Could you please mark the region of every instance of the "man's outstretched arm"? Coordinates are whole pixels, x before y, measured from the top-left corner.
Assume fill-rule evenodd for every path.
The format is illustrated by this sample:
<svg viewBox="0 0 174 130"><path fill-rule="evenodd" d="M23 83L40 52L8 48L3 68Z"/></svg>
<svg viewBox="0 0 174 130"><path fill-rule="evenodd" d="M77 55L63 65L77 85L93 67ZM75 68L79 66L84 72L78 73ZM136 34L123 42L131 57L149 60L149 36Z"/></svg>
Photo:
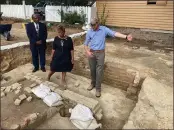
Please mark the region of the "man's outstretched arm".
<svg viewBox="0 0 174 130"><path fill-rule="evenodd" d="M119 32L112 31L112 30L106 27L105 29L106 31L106 35L108 35L112 37L116 37L126 39L129 41L132 41L132 36L130 35L126 35Z"/></svg>
<svg viewBox="0 0 174 130"><path fill-rule="evenodd" d="M132 37L129 33L129 35L125 35L121 33L117 32L115 33L115 37L124 38L122 39L127 39L128 41L132 41Z"/></svg>

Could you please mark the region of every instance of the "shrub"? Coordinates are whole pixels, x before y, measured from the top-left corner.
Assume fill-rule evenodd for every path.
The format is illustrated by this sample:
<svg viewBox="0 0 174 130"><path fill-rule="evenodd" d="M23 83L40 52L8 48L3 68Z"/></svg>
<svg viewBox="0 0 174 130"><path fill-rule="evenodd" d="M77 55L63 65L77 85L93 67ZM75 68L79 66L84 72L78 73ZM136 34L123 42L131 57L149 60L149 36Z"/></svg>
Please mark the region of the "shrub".
<svg viewBox="0 0 174 130"><path fill-rule="evenodd" d="M58 12L61 16L61 22L71 24L79 23L80 24L84 24L86 21L86 13L85 15L83 11L81 11L81 14L78 14L77 11L71 12L71 11L67 13L66 13L62 10L63 11L58 11Z"/></svg>
<svg viewBox="0 0 174 130"><path fill-rule="evenodd" d="M102 13L99 17L99 15L97 11L97 16L101 25L106 25L106 19L107 21L109 10L107 13L106 10L106 4L103 4L103 8Z"/></svg>

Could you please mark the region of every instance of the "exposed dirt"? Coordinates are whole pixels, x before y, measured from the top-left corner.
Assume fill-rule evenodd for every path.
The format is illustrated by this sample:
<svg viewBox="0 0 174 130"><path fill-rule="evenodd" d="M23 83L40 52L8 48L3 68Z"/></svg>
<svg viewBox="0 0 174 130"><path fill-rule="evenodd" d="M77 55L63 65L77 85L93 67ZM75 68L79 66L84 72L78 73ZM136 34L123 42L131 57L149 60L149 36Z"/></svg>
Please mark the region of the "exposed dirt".
<svg viewBox="0 0 174 130"><path fill-rule="evenodd" d="M2 20L7 21L12 21L16 23L20 22L19 23L26 21L23 19L10 17L6 17L2 16ZM28 21L30 20L25 20Z"/></svg>
<svg viewBox="0 0 174 130"><path fill-rule="evenodd" d="M10 40L11 41L6 41L2 35L1 38L1 46L3 45L7 45L19 42L23 42L28 41L28 38L26 34L26 30L22 27L22 23L13 23L12 26L12 28L10 32L12 37ZM48 27L48 39L50 38L54 38L57 34L56 30L56 26L54 26L49 29ZM68 35L80 32L82 32L82 29L78 28L70 28L72 27L68 28L67 26L66 30L66 34ZM5 21L7 22L3 21L6 23L11 23L14 21Z"/></svg>
<svg viewBox="0 0 174 130"><path fill-rule="evenodd" d="M140 41L140 39L136 39L134 38L132 42L126 42L125 40L117 38L118 39L108 38L107 37L107 41L110 42L116 43L118 44L123 43L128 46L132 48L133 49L137 49L141 47L143 47L150 50L155 51L162 52L162 53L166 52L164 53L168 53L172 51L173 51L173 44L162 44L152 40L145 40L141 39Z"/></svg>
<svg viewBox="0 0 174 130"><path fill-rule="evenodd" d="M108 39L106 46L106 60L105 58L106 63L115 64L119 66L127 66L135 69L139 71L142 77L150 76L171 87L173 86L173 65L165 64L168 62L172 62L173 58L173 46L169 45L154 44L151 40L150 42L146 41L140 41L136 40L132 42L127 42L119 39L113 40ZM125 91L103 84L102 87L102 95L99 100L103 109L104 113L104 117L102 121L104 129L109 129L116 128L121 129L128 117L133 108L134 108L135 102L126 97ZM89 79L84 78L85 74L90 69L85 66L88 66L87 59L85 55L82 43L84 42L84 37L79 38L81 39L76 39L75 53L75 57L79 65L77 69L77 75L68 74L67 80L67 84L74 84L78 79L81 83L78 89L72 88L68 88L83 94L90 97L95 98L95 92L94 90L88 93L86 89L90 83ZM23 74L27 71L31 71L33 66L29 65L26 67L22 67L17 71L13 72L13 79ZM57 79L57 76L60 77L59 73L56 73L51 79L51 81L57 83L55 84L60 84L60 79ZM40 71L35 74L46 79L48 71L44 74ZM51 127L48 121L46 125L47 127L48 125L50 129ZM52 129L58 126L52 125ZM16 66L20 62L15 62ZM80 73L80 70L83 70L83 73ZM47 66L47 70L49 70L49 66ZM51 62L48 59L47 62ZM47 56L49 57L50 52ZM20 61L19 58L15 57ZM5 76L10 76L9 74ZM15 59L11 59L12 61ZM15 74L19 74L18 76ZM51 120L52 123L55 124Z"/></svg>
<svg viewBox="0 0 174 130"><path fill-rule="evenodd" d="M147 76L148 75L156 78L162 82L163 83L168 85L172 87L173 85L173 75L172 77L173 71L173 64L172 66L173 60L173 51L171 50L167 52L165 52L165 47L161 47L161 48L154 46L152 51L144 44L140 42L139 47L136 48L134 45L134 41L132 42L127 42L122 40L116 39L114 40L108 40L106 43L106 54L105 61L107 62L111 62L116 63L123 66L124 65L135 68L143 73ZM83 47L83 45L80 45L75 48L75 54L77 57L81 57L79 61L80 63L78 64L85 64L82 66L88 66L88 63L84 57L85 55ZM171 63L171 65L167 65L167 61ZM82 71L85 68L81 68ZM85 74L80 74L83 75Z"/></svg>
<svg viewBox="0 0 174 130"><path fill-rule="evenodd" d="M36 130L45 129L77 129L71 122L68 117L61 117L59 113L54 116L49 120L43 123L43 124L36 128Z"/></svg>
<svg viewBox="0 0 174 130"><path fill-rule="evenodd" d="M1 24L14 24L16 22L12 21L9 20L10 21L6 20L2 20L4 21L0 21Z"/></svg>
<svg viewBox="0 0 174 130"><path fill-rule="evenodd" d="M146 31L141 29L132 28L116 27L112 27L110 28L116 31L116 32L120 32L124 34L132 34L132 36L136 39L138 39L138 41L152 42L152 44L156 44L167 45L173 46L173 33L172 31L168 31L167 33L167 31L151 30L147 31L149 30Z"/></svg>
<svg viewBox="0 0 174 130"><path fill-rule="evenodd" d="M8 129L14 124L19 124L24 121L24 119L28 114L37 113L41 113L46 110L48 109L48 107L47 105L43 103L43 101L38 99L32 94L33 99L32 100L30 103L25 100L23 101L22 102L20 106L16 106L14 105L14 101L17 99L20 94L23 94L23 92L17 95L14 94L14 92L9 92L5 97L1 98L1 124L2 128L4 128ZM25 93L28 97L30 95L26 93ZM27 85L28 84L25 84L25 88Z"/></svg>
<svg viewBox="0 0 174 130"><path fill-rule="evenodd" d="M99 101L101 106L103 110L103 114L104 116L102 121L104 130L106 128L110 129L113 128L121 129L123 126L125 121L127 120L130 113L134 107L135 105L135 101L131 100L130 99L126 97L126 92L117 88L114 88L110 86L103 84L102 85L102 94L101 98L97 99L95 96L95 90L90 91L87 91L87 88L90 84L90 79L85 78L82 76L80 76L68 73L67 76L66 80L67 84L69 90L76 92L79 94L85 94L85 96L89 97L94 98ZM18 107L14 106L13 101L13 97L10 93L6 93L10 98L7 103L5 103L6 98L9 98L5 96L5 97L2 98L3 102L1 102L2 109L4 110L4 114L3 119L5 119L10 115L12 116L3 122L6 123L18 123L17 121L13 122L10 120L12 120L14 116L16 119L20 119L20 117L24 116L28 111L31 112L36 112L43 111L44 106L48 107L44 104L45 103L38 101L41 103L35 102L35 98L31 103L28 103L24 101L22 105ZM46 128L47 126L47 129L52 128L52 129L63 128L73 129L75 128L70 121L66 118L60 118L59 114L54 117L48 121L44 123L38 128ZM3 75L5 77L11 77L11 80L16 80L14 76L19 77L23 77L26 73L31 71L32 66L31 64L27 64L23 66L21 66ZM53 82L59 85L60 85L61 77L60 79L61 74L59 73L55 73L51 78L51 82ZM39 77L41 77L45 81L48 74L48 70L45 74L41 70L33 74ZM11 108L11 109L16 108L20 109L22 111L15 111L15 115L12 110L8 115L7 109L7 105L3 104L10 104ZM78 87L73 87L71 86L77 82L78 81L80 85ZM60 127L57 125L63 121L65 124L67 123L66 127L62 125L62 123ZM26 86L30 82L26 81L20 82L26 85L23 86ZM55 124L55 120L52 119L55 119L59 122ZM109 121L112 120L108 126L108 121ZM49 70L49 66L47 66L46 69ZM24 114L23 115L19 114L19 112ZM37 107L41 109L38 111ZM30 108L30 110L27 109ZM56 119L59 118L59 120Z"/></svg>

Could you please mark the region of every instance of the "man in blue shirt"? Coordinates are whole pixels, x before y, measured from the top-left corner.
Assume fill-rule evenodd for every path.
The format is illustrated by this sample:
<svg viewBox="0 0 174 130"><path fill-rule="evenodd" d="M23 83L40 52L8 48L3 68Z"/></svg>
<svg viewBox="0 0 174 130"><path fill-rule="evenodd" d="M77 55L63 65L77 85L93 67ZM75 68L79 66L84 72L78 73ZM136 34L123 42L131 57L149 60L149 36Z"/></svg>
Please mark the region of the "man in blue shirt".
<svg viewBox="0 0 174 130"><path fill-rule="evenodd" d="M90 68L91 78L91 84L88 89L89 91L93 89L95 86L96 90L96 97L100 97L101 95L101 84L103 76L104 63L105 55L105 44L106 36L108 35L112 37L117 37L126 39L129 41L133 40L131 35L125 35L118 32L113 31L108 28L104 26L100 26L98 21L99 20L95 18L91 20L91 25L92 29L89 30L86 35L86 39L84 43L84 48L88 57L89 64Z"/></svg>

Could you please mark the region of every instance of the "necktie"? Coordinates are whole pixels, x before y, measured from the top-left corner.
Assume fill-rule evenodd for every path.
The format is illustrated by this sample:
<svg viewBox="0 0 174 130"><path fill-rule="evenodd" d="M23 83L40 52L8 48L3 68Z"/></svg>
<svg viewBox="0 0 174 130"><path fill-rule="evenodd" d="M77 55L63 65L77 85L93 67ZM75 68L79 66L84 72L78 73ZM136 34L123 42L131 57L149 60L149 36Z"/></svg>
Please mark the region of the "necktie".
<svg viewBox="0 0 174 130"><path fill-rule="evenodd" d="M37 36L39 36L39 25L40 24L36 23L36 28Z"/></svg>

